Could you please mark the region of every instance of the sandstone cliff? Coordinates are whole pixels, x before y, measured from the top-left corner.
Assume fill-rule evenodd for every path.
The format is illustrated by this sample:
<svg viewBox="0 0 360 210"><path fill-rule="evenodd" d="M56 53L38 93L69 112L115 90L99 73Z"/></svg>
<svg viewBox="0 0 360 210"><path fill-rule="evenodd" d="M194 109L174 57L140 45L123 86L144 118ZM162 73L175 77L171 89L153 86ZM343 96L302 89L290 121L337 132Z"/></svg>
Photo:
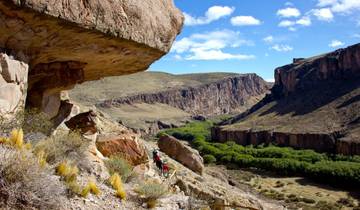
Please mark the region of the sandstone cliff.
<svg viewBox="0 0 360 210"><path fill-rule="evenodd" d="M177 88L151 93L145 93L106 100L98 103L98 106L103 108L120 106L126 104L148 103L149 104L160 103L169 105L178 108L194 115L216 115L232 113L237 111L244 110L244 107L249 107L253 102L258 100L261 96L267 92L268 86L266 82L260 77L254 74L248 74L224 78L214 82L190 87Z"/></svg>
<svg viewBox="0 0 360 210"><path fill-rule="evenodd" d="M8 54L29 66L28 85L27 105L40 108L52 117L56 116L60 106L60 91L72 88L75 84L108 76L128 74L146 70L150 64L168 52L176 36L180 32L183 22L183 17L180 11L175 8L172 0L158 1L154 0L142 1L116 1L108 0L98 1L92 0L84 1L50 0L0 0L0 46L2 55ZM16 72L20 70L14 68L9 71Z"/></svg>
<svg viewBox="0 0 360 210"><path fill-rule="evenodd" d="M275 84L268 96L248 111L226 122L212 130L212 139L220 141L235 141L241 145L271 143L298 148L312 149L323 152L350 154L360 154L360 126L359 122L360 114L360 43L331 53L307 59L298 60L294 63L275 69Z"/></svg>

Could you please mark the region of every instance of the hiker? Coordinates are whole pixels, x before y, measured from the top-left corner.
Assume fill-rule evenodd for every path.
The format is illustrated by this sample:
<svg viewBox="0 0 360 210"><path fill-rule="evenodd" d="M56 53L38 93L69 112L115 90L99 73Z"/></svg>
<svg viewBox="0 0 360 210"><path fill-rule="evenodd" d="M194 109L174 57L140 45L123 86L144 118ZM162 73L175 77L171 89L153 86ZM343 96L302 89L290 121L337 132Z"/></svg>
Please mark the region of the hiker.
<svg viewBox="0 0 360 210"><path fill-rule="evenodd" d="M155 148L152 153L153 157L153 161L156 162L156 158L157 160L159 156L158 153L158 152Z"/></svg>
<svg viewBox="0 0 360 210"><path fill-rule="evenodd" d="M153 160L156 164L157 168L160 170L162 170L162 167L163 163L159 155L157 150L153 150Z"/></svg>
<svg viewBox="0 0 360 210"><path fill-rule="evenodd" d="M162 175L167 178L168 178L169 174L169 167L166 160L165 159L162 165Z"/></svg>

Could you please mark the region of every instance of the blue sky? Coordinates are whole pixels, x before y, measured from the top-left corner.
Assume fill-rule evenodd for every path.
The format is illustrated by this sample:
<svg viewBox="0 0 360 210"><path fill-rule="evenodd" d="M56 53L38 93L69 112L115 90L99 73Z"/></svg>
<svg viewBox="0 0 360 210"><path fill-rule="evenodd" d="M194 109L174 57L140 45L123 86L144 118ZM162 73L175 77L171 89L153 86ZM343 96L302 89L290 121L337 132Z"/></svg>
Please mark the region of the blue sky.
<svg viewBox="0 0 360 210"><path fill-rule="evenodd" d="M176 74L210 72L219 72L256 73L269 81L273 79L274 68L290 63L292 58L313 56L351 45L360 42L360 0L236 0L175 0L176 6L183 11L186 18L184 28L174 44L170 53L152 65L150 70L163 71Z"/></svg>

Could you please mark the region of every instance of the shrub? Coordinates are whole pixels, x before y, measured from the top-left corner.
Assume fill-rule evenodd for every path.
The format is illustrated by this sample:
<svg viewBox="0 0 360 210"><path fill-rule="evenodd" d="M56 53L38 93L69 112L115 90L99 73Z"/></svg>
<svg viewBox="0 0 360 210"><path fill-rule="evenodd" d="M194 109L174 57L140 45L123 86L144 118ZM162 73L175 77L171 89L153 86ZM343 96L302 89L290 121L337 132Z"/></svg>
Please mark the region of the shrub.
<svg viewBox="0 0 360 210"><path fill-rule="evenodd" d="M135 190L144 200L147 204L148 208L153 208L156 206L157 202L157 200L169 192L166 186L162 184L157 183L154 181L149 181L144 183L143 183L138 187Z"/></svg>
<svg viewBox="0 0 360 210"><path fill-rule="evenodd" d="M116 196L120 198L122 200L126 199L126 193L123 187L122 179L121 178L118 173L114 173L109 179L109 182L112 187L116 190Z"/></svg>
<svg viewBox="0 0 360 210"><path fill-rule="evenodd" d="M11 133L10 141L12 145L18 149L22 149L22 148L24 144L23 136L24 138L23 130L21 129L13 129Z"/></svg>
<svg viewBox="0 0 360 210"><path fill-rule="evenodd" d="M215 163L217 161L215 157L212 155L205 155L204 157L203 155L204 161L207 165L208 164Z"/></svg>
<svg viewBox="0 0 360 210"><path fill-rule="evenodd" d="M281 175L299 175L314 178L322 182L341 185L350 185L350 187L360 186L360 156L354 156L332 155L318 153L312 150L297 150L287 147L280 147L271 145L254 147L251 145L246 147L239 145L232 141L224 143L216 143L210 142L210 132L211 122L207 121L205 122L196 122L190 123L180 128L169 129L161 132L187 140L192 139L192 146L199 151L204 158L205 163L214 161L214 157L217 162L226 164L233 163L240 167L254 167L275 172Z"/></svg>
<svg viewBox="0 0 360 210"><path fill-rule="evenodd" d="M45 168L40 166L37 159L30 151L24 150L16 150L8 146L4 145L0 147L0 194L1 196L0 206L3 206L1 202L6 202L6 206L12 209L57 209L61 203L62 196L65 190L61 183L51 175L49 171Z"/></svg>
<svg viewBox="0 0 360 210"><path fill-rule="evenodd" d="M67 183L75 182L77 179L78 174L79 170L78 170L77 166L73 165L72 167L66 160L62 162L56 167L56 170L57 174L63 178Z"/></svg>
<svg viewBox="0 0 360 210"><path fill-rule="evenodd" d="M89 142L83 139L79 133L72 132L68 134L66 133L61 133L43 140L36 144L34 149L36 153L43 151L47 154L46 161L51 164L55 164L61 161L71 155L71 159L76 162L78 162L85 158L83 156L89 145Z"/></svg>
<svg viewBox="0 0 360 210"><path fill-rule="evenodd" d="M128 182L130 178L134 175L132 165L126 160L120 156L118 155L114 156L112 156L108 159L110 160L105 161L105 164L109 171L111 175L115 173L118 173L121 177L123 182Z"/></svg>
<svg viewBox="0 0 360 210"><path fill-rule="evenodd" d="M101 191L100 190L97 186L95 182L94 181L90 181L83 189L81 193L82 198L83 197L87 197L89 193L91 193L95 195L99 195Z"/></svg>
<svg viewBox="0 0 360 210"><path fill-rule="evenodd" d="M50 134L49 133L54 126L49 116L43 112L40 111L36 109L29 109L31 110L20 111L16 113L16 115L13 120L9 120L2 116L0 116L0 134L4 134L9 132L14 128L22 128L25 134L30 133L34 133L38 132L46 134Z"/></svg>

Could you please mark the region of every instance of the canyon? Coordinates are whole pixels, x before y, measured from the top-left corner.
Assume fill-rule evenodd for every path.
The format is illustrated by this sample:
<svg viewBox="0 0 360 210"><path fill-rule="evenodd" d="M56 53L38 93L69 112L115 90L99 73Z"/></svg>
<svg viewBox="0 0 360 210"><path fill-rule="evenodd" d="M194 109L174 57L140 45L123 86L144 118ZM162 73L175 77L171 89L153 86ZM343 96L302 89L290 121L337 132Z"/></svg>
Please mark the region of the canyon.
<svg viewBox="0 0 360 210"><path fill-rule="evenodd" d="M125 76L107 78L101 81L88 82L77 87L70 92L70 98L82 104L95 105L95 107L106 113L115 120L120 122L127 126L138 130L144 134L155 134L161 129L175 127L179 126L195 118L202 119L219 115L239 113L247 109L263 98L271 86L260 77L254 74L214 73L179 75L174 75L157 72L146 72ZM102 91L95 90L95 87L102 85ZM147 78L145 82L141 78Z"/></svg>
<svg viewBox="0 0 360 210"><path fill-rule="evenodd" d="M320 152L337 153L348 155L360 154L360 142L359 117L360 103L359 99L360 89L360 43L331 53L306 59L297 59L294 63L275 69L275 83L270 93L260 102L246 112L220 124L212 129L212 139L222 142L233 141L243 145L256 145L270 143L298 148L313 149Z"/></svg>

